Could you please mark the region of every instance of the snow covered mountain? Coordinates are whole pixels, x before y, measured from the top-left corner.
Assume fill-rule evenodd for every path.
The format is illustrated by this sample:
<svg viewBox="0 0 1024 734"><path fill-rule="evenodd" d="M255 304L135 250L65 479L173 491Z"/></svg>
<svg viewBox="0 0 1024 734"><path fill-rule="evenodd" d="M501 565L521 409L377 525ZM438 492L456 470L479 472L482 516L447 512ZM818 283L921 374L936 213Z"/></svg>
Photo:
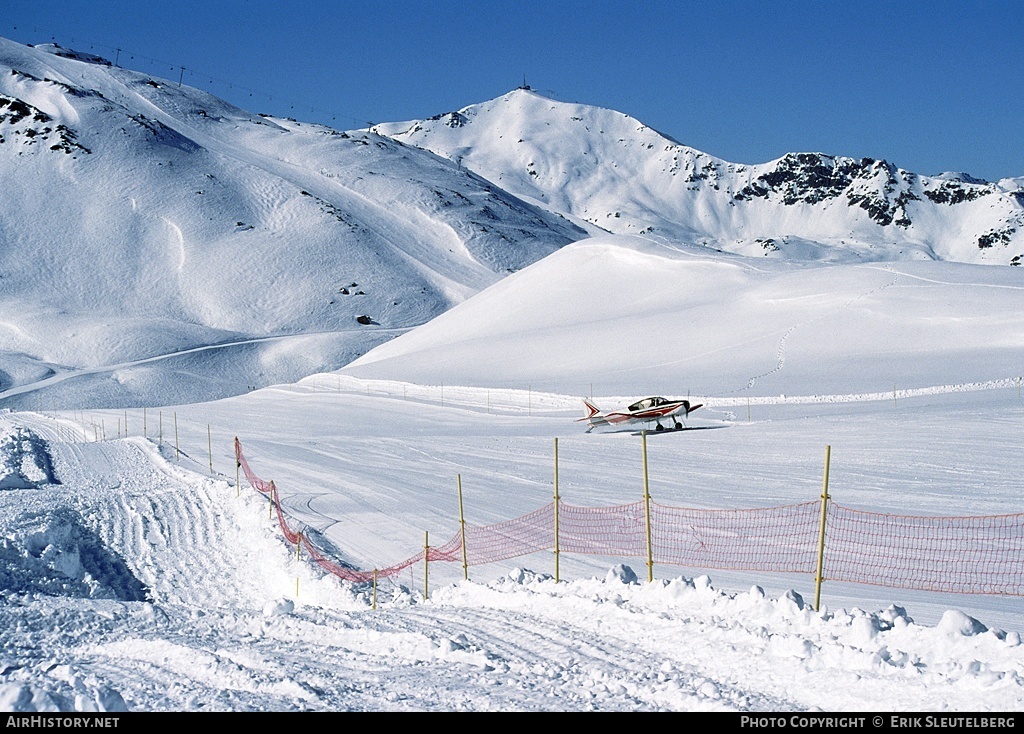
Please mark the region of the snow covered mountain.
<svg viewBox="0 0 1024 734"><path fill-rule="evenodd" d="M587 233L562 218L525 203L443 158L375 134L339 130L246 112L202 91L110 65L109 61L54 46L29 47L0 38L0 328L0 398L10 407L187 402L216 397L342 365L396 333L423 323L480 290ZM44 401L22 386L50 379ZM188 376L170 388L169 372Z"/></svg>
<svg viewBox="0 0 1024 734"><path fill-rule="evenodd" d="M679 144L620 112L552 101L526 88L430 120L377 125L370 131L348 131L251 113L196 89L113 66L108 60L51 45L29 47L0 38L0 320L0 406L33 408L163 405L209 400L342 367L394 337L421 325L572 242L603 234L633 234L714 254L719 251L799 262L857 263L916 259L1015 265L1024 258L1024 178L987 183L959 173L920 177L885 162L800 153L757 166L734 165Z"/></svg>
<svg viewBox="0 0 1024 734"><path fill-rule="evenodd" d="M795 260L860 261L932 259L991 264L1021 264L1024 254L1024 187L1020 178L989 183L964 174L917 175L884 160L858 159L814 153L793 153L757 166L730 163L681 144L621 112L555 101L523 87L496 99L420 121L376 125L373 130L456 161L517 195L614 234L654 234L743 254Z"/></svg>

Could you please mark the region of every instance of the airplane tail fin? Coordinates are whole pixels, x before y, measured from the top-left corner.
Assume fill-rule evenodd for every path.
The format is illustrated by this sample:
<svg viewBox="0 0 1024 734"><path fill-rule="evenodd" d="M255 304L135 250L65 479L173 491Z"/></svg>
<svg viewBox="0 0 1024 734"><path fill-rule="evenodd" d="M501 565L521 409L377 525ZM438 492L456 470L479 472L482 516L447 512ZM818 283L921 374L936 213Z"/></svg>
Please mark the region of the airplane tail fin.
<svg viewBox="0 0 1024 734"><path fill-rule="evenodd" d="M590 401L587 399L583 399L584 406L587 413L584 417L586 419L593 417L596 414L600 412L600 409Z"/></svg>

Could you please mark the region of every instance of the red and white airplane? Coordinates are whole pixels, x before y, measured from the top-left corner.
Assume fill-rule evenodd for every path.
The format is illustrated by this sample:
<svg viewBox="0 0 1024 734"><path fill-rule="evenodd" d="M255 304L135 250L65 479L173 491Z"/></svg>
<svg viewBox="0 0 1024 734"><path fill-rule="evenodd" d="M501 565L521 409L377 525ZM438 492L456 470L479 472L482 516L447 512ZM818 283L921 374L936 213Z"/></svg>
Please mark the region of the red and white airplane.
<svg viewBox="0 0 1024 734"><path fill-rule="evenodd" d="M622 424L655 422L657 431L665 430L666 426L662 424L662 420L671 421L670 426L680 430L683 426L679 419L684 419L692 412L700 408L703 404L691 405L688 400L672 399L654 396L642 399L624 408L604 412L587 399L582 400L588 413L578 421L588 421L588 434L594 427Z"/></svg>

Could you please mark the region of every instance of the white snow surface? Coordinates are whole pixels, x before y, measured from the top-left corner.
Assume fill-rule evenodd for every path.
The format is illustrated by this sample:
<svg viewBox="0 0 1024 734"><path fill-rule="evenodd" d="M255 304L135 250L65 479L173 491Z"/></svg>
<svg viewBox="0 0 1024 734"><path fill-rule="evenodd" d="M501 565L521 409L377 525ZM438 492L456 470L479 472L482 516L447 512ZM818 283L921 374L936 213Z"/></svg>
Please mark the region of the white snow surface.
<svg viewBox="0 0 1024 734"><path fill-rule="evenodd" d="M235 476L232 442L237 436L255 473L278 486L289 522L323 538L339 562L364 571L394 565L458 533L460 483L467 524L487 525L522 516L551 502L556 437L562 501L589 507L617 506L643 497L642 439L633 430L584 432L580 399L590 391L604 408L654 388L696 386L690 397L704 403L683 430L648 436L650 494L664 506L749 510L813 500L821 493L825 447L831 451L830 494L847 507L903 515L975 516L1021 512L1020 431L1024 402L1008 351L1020 355L1021 270L947 263L785 265L629 237L607 237L569 247L484 291L437 320L379 348L351 367L213 402L142 409L2 413L0 431L47 450L56 482L1 490L0 707L11 711L134 710L577 711L1019 711L1024 703L1024 651L1019 597L947 594L824 581L818 611L812 575L756 573L654 565L649 583L645 559L562 555L558 581L548 552L464 569L456 562L417 563L378 584L352 584L323 573L286 543L265 499ZM521 384L552 369L575 390ZM587 343L603 332L608 349Z"/></svg>
<svg viewBox="0 0 1024 734"><path fill-rule="evenodd" d="M6 174L30 169L34 188L3 187L3 237L0 340L0 711L420 711L1015 712L1024 708L1021 597L955 594L824 581L816 610L814 576L652 565L642 557L560 556L558 578L550 551L467 568L452 562L417 563L376 585L343 583L286 542L269 503L235 472L235 437L256 474L277 486L289 524L319 538L337 563L364 571L389 567L456 536L461 522L480 527L520 517L552 502L556 445L561 500L597 509L637 502L645 488L664 506L742 511L812 501L821 494L828 451L830 496L847 507L887 514L959 517L1024 513L1021 449L1024 269L955 255L938 215L911 211L915 223L900 240L862 220L849 243L822 210L804 207L809 229L778 239L777 248L693 226L724 221L707 179L701 179L702 216L669 228L677 213L645 196L620 209L626 228L609 235L580 212L586 180L603 208L628 189L607 171L572 179L557 202L540 165L503 191L480 171L505 152L481 139L450 161L397 141L401 128L350 133L252 115L195 91L51 48L28 49L0 40L0 99L23 100L48 117L50 150L29 115L3 118L0 163ZM703 403L682 431L584 430L581 397L608 409L654 393ZM880 166L908 191L975 191L965 223L990 205L1002 227L1018 214L1020 178L985 185L952 173L926 181ZM378 308L367 332L352 326L359 309L337 290L355 281ZM537 105L534 116L505 116L541 128L551 101L521 90L491 104ZM607 111L605 131L637 122ZM1015 233L993 247L1004 257L1020 242ZM209 401L242 382L259 389ZM48 221L56 202L73 216ZM652 211L661 223L636 226Z"/></svg>
<svg viewBox="0 0 1024 734"><path fill-rule="evenodd" d="M770 261L710 251L700 246L636 235L597 237L568 246L531 267L509 277L416 330L382 345L342 369L346 374L437 384L500 385L582 394L629 395L635 392L727 396L801 394L809 388L829 395L874 392L1002 379L1018 374L1024 339L1024 283L1019 270L948 262L837 263Z"/></svg>
<svg viewBox="0 0 1024 734"><path fill-rule="evenodd" d="M149 406L214 399L344 366L370 349L428 321L511 274L591 234L639 234L770 261L874 264L925 260L1002 265L1024 263L1024 195L1019 177L988 184L958 172L923 177L885 161L796 152L767 163L735 164L680 144L622 112L556 101L525 88L426 121L376 124L371 130L344 131L243 110L201 90L112 65L103 59L51 44L30 47L0 38L0 177L9 184L0 190L0 402L18 408Z"/></svg>

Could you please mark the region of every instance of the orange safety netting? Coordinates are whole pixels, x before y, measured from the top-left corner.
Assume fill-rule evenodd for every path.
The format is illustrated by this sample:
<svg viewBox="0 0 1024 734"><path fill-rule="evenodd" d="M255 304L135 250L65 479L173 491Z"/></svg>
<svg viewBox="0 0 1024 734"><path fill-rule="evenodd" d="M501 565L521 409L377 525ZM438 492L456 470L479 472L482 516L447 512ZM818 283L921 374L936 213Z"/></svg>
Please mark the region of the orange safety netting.
<svg viewBox="0 0 1024 734"><path fill-rule="evenodd" d="M518 518L486 526L467 526L465 531L466 541L466 565L477 565L504 560L554 548L553 523L553 503ZM454 538L455 546L452 550L461 562L461 539L458 535Z"/></svg>
<svg viewBox="0 0 1024 734"><path fill-rule="evenodd" d="M290 544L299 544L322 569L344 580L352 582L367 582L375 579L396 575L409 566L422 561L424 556L423 551L400 563L383 569L376 569L372 571L361 571L353 569L331 559L313 543L308 528L306 532L292 530L288 523L274 482L261 479L252 470L245 457L239 439L234 440L236 463L242 470L251 487L267 496L276 511L278 521L284 535ZM429 548L428 561L442 560L449 561L456 559L450 557L440 549ZM462 544L458 542L456 549Z"/></svg>
<svg viewBox="0 0 1024 734"><path fill-rule="evenodd" d="M465 527L465 555L461 531L441 546L425 548L427 561L463 562L468 566L482 565L543 551L640 558L650 557L652 562L695 568L813 574L817 573L821 501L752 510L724 510L679 508L641 501L625 505L597 508L552 503L520 517L490 525ZM899 516L853 510L830 503L827 509L823 579L899 588L970 594L1024 595L1024 514L968 517ZM299 543L322 569L347 581L362 582L394 575L424 559L424 550L390 567L360 572L333 560L312 542L310 532L294 531L288 526L274 483L263 481L252 472L236 438L236 459L251 486L271 498L283 533L290 543Z"/></svg>
<svg viewBox="0 0 1024 734"><path fill-rule="evenodd" d="M654 561L696 568L712 568L724 570L746 570L774 572L816 573L818 537L820 523L820 502L807 502L799 504L753 510L710 510L667 507L652 503L652 546Z"/></svg>
<svg viewBox="0 0 1024 734"><path fill-rule="evenodd" d="M824 579L888 587L968 594L1024 595L1024 514L961 517L903 516L859 511L832 504L827 509Z"/></svg>

